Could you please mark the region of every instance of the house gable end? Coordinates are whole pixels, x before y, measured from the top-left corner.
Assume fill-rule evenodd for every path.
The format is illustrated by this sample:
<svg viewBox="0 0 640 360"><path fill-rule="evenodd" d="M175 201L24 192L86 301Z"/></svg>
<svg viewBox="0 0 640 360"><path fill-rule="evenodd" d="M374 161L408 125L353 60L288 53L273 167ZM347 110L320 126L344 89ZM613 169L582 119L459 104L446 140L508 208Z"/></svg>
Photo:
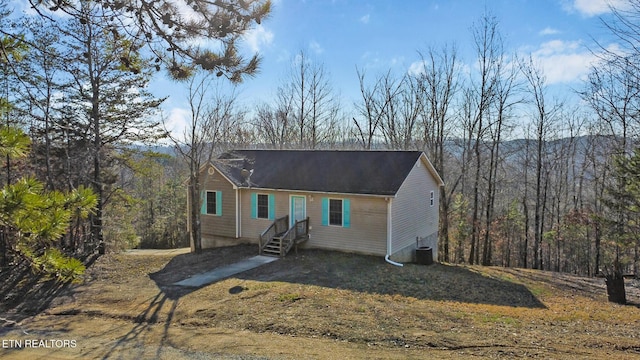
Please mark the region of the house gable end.
<svg viewBox="0 0 640 360"><path fill-rule="evenodd" d="M237 189L239 184L232 180L225 172L221 171L220 167L215 165L214 161L201 166L198 173L201 180L204 174L205 178L206 177L219 175L221 177L230 184L232 185L233 189ZM203 184L203 181L200 182Z"/></svg>
<svg viewBox="0 0 640 360"><path fill-rule="evenodd" d="M410 260L411 254L416 245L417 240L433 242L434 254L437 250L437 237L439 222L439 189L444 184L431 164L425 156L421 156L408 175L394 198L389 213L389 220L391 229L388 252L392 255L402 253L400 257L396 255L396 259L400 261Z"/></svg>
<svg viewBox="0 0 640 360"><path fill-rule="evenodd" d="M420 159L425 166L433 178L436 183L440 186L444 186L444 182L435 168L431 162L428 158L425 153L422 153Z"/></svg>

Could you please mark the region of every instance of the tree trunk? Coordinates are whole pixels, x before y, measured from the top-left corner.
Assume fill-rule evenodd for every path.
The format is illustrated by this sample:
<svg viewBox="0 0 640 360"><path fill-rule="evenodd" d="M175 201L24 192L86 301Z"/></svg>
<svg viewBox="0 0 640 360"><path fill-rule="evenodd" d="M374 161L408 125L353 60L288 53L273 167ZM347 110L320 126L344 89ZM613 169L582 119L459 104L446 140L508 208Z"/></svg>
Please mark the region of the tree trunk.
<svg viewBox="0 0 640 360"><path fill-rule="evenodd" d="M474 146L476 161L476 167L475 172L473 194L474 194L472 220L472 229L471 244L469 258L469 264L477 264L479 261L479 251L478 247L479 243L479 211L480 203L479 199L481 172L480 173L481 165L481 161L479 144L481 140L480 135L480 131L478 131L478 136L476 139L476 143ZM482 122L480 119L480 130L482 127Z"/></svg>
<svg viewBox="0 0 640 360"><path fill-rule="evenodd" d="M446 198L446 192L444 187L440 187L440 192L439 213L440 223L440 228L439 233L440 237L440 241L443 247L443 252L440 258L445 262L450 262L449 247L449 230L448 207L448 201Z"/></svg>
<svg viewBox="0 0 640 360"><path fill-rule="evenodd" d="M626 304L626 294L624 284L624 279L621 273L616 271L612 274L605 276L605 281L607 289L608 301L619 304Z"/></svg>
<svg viewBox="0 0 640 360"><path fill-rule="evenodd" d="M4 269L9 267L8 266L7 245L6 239L7 235L7 231L6 226L2 226L1 228L0 235L0 268Z"/></svg>
<svg viewBox="0 0 640 360"><path fill-rule="evenodd" d="M539 145L537 154L538 160L536 167L536 192L534 218L534 238L533 261L533 269L541 269L540 263L541 259L541 245L542 237L541 214L542 210L541 205L542 179L541 146ZM541 138L537 139L540 145L542 143Z"/></svg>
<svg viewBox="0 0 640 360"><path fill-rule="evenodd" d="M601 225L599 220L595 220L594 225L594 236L595 256L593 274L597 276L600 272L601 260L601 247L602 232ZM597 213L601 210L598 202L596 199L595 204L595 212ZM597 181L595 181L596 187L596 193L601 194L603 193L597 189Z"/></svg>
<svg viewBox="0 0 640 360"><path fill-rule="evenodd" d="M525 146L524 152L523 177L522 182L523 192L523 196L521 200L522 212L524 219L524 233L519 244L520 245L519 252L518 265L524 268L528 268L528 258L529 236L529 231L530 223L528 203L529 197L528 193L529 183L529 171L528 171L530 155L530 141L526 140L524 144Z"/></svg>
<svg viewBox="0 0 640 360"><path fill-rule="evenodd" d="M487 266L492 265L492 249L491 232L490 234L494 209L496 193L497 173L499 150L501 126L502 120L498 120L497 138L492 145L490 153L490 157L489 174L486 207L485 229L482 261L482 265Z"/></svg>
<svg viewBox="0 0 640 360"><path fill-rule="evenodd" d="M99 94L98 87L94 86L92 102L93 102L91 118L93 122L93 135L94 139L93 148L93 184L94 190L98 198L94 216L92 218L92 246L97 245L100 254L104 254L103 229L103 225L102 221L104 206L104 193L101 173L102 169L100 155L101 157L102 142L100 128L100 117L98 104L99 100Z"/></svg>
<svg viewBox="0 0 640 360"><path fill-rule="evenodd" d="M201 225L200 208L201 204L200 201L200 188L197 176L192 174L191 177L191 183L189 187L190 206L189 207L191 230L190 228L191 240L193 245L193 249L196 254L200 254L202 251L202 240Z"/></svg>

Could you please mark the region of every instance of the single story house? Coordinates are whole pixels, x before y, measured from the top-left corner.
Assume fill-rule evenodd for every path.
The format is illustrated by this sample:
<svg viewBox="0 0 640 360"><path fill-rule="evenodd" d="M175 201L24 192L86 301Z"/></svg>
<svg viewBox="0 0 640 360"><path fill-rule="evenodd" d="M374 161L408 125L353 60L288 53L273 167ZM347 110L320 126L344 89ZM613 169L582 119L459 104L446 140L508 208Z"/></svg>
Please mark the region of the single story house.
<svg viewBox="0 0 640 360"><path fill-rule="evenodd" d="M237 150L222 155L200 169L202 247L207 248L247 242L258 243L259 235L278 219L288 215L289 228L298 220L308 219L308 239L300 246L384 256L389 260L403 262L412 260L417 244L431 247L436 259L439 216L439 189L444 183L424 153L419 151L344 151L322 150Z"/></svg>

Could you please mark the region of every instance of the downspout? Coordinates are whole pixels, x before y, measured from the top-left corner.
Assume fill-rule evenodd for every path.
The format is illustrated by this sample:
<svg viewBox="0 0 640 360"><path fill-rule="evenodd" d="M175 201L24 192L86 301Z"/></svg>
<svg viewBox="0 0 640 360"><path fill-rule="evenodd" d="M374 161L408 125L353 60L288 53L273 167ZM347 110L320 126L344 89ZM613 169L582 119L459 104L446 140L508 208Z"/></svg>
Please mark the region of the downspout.
<svg viewBox="0 0 640 360"><path fill-rule="evenodd" d="M235 192L236 197L235 202L236 230L236 238L240 238L241 236L241 219L240 210L241 212L240 203L240 193L239 195L240 190L239 187L235 187Z"/></svg>
<svg viewBox="0 0 640 360"><path fill-rule="evenodd" d="M387 198L388 205L387 206L387 253L385 257L385 261L391 264L396 266L403 267L403 264L390 260L389 256L390 257L392 249L392 206L393 198Z"/></svg>
<svg viewBox="0 0 640 360"><path fill-rule="evenodd" d="M385 257L385 261L391 264L396 266L403 267L403 264L401 263L396 262L389 259L389 255L388 253Z"/></svg>

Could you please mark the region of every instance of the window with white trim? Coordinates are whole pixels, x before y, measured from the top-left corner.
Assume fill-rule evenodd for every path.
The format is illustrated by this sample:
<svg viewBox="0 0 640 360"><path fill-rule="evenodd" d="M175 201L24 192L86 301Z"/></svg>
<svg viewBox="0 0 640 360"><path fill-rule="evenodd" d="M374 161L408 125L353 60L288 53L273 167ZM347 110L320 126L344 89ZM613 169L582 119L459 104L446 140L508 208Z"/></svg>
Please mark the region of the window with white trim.
<svg viewBox="0 0 640 360"><path fill-rule="evenodd" d="M343 226L343 199L329 199L329 225Z"/></svg>
<svg viewBox="0 0 640 360"><path fill-rule="evenodd" d="M257 194L257 218L264 219L268 219L269 217L269 195L265 194Z"/></svg>
<svg viewBox="0 0 640 360"><path fill-rule="evenodd" d="M431 191L430 194L430 206L434 206L435 200L435 196L434 191Z"/></svg>
<svg viewBox="0 0 640 360"><path fill-rule="evenodd" d="M275 220L275 198L273 194L260 194L252 191L251 196L251 219L262 219Z"/></svg>
<svg viewBox="0 0 640 360"><path fill-rule="evenodd" d="M322 226L335 226L347 228L351 227L351 200L347 198L322 198Z"/></svg>

